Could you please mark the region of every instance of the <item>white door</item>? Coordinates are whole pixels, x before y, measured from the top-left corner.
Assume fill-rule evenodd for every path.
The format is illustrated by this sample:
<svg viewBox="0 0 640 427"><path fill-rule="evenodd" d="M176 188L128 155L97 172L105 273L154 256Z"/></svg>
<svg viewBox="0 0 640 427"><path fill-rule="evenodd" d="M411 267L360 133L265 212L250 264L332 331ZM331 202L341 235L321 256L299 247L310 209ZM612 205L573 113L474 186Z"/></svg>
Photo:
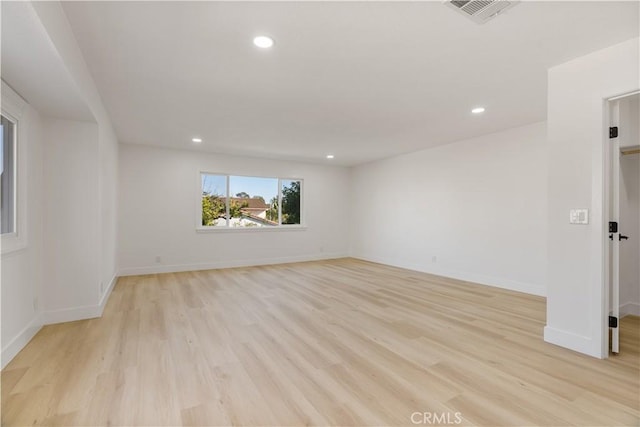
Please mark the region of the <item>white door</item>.
<svg viewBox="0 0 640 427"><path fill-rule="evenodd" d="M609 314L616 326L610 324L611 336L611 351L616 354L619 353L619 297L620 275L620 173L620 141L618 137L614 137L609 140L610 144L609 155L610 161L610 216L609 214L610 222L609 239L610 249L610 272L609 276L610 280L609 286L610 294ZM619 127L620 109L619 101L611 101L611 127Z"/></svg>

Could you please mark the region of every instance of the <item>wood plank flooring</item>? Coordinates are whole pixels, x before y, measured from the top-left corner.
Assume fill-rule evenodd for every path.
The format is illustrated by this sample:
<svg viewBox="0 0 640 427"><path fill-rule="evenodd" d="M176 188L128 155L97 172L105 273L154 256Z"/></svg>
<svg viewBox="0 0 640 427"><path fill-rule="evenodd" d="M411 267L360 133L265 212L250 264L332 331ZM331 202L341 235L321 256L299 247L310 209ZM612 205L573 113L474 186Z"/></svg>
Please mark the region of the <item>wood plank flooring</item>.
<svg viewBox="0 0 640 427"><path fill-rule="evenodd" d="M499 426L636 425L640 423L640 319L627 316L621 324L621 355L601 361L542 342L542 332L545 321L545 299L351 259L331 261L120 278L100 319L45 326L2 373L2 425L228 425L275 426L318 425L353 426L457 424Z"/></svg>

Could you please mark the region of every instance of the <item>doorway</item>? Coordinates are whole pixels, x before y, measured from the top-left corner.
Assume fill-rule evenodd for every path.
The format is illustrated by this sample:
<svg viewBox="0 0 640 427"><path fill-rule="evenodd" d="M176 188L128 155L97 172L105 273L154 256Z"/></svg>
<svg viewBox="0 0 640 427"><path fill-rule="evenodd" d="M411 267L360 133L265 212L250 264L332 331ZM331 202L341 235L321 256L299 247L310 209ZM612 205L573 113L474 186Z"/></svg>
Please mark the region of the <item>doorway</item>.
<svg viewBox="0 0 640 427"><path fill-rule="evenodd" d="M607 292L608 306L609 352L617 355L620 351L620 322L627 316L640 316L640 139L639 123L640 119L640 92L609 100L609 111L610 123L607 159L608 181L607 185L608 223Z"/></svg>

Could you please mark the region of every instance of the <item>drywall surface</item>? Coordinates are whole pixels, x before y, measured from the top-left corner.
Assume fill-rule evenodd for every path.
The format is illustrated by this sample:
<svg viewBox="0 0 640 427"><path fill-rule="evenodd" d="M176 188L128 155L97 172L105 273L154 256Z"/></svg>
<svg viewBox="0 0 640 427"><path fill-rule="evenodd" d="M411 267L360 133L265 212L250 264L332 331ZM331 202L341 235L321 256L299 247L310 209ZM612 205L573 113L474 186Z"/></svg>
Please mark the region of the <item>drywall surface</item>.
<svg viewBox="0 0 640 427"><path fill-rule="evenodd" d="M24 2L3 10L3 22L11 23L11 31L3 35L3 44L37 47L14 52L6 58L12 69L23 68L25 75L41 75L43 67L56 71L46 74L47 79L26 79L21 75L12 75L18 85L35 99L47 114L38 114L36 106L28 106L25 118L26 129L20 131L18 143L23 143L28 135L28 245L26 249L2 257L2 363L3 367L25 345L42 324L96 317L100 315L116 276L117 206L117 141L108 116L59 2Z"/></svg>
<svg viewBox="0 0 640 427"><path fill-rule="evenodd" d="M338 257L348 255L348 242L349 174L346 168L269 160L122 144L120 148L119 173L119 263L122 274L138 274L272 263ZM202 171L237 175L300 178L304 180L304 213L307 229L299 230L239 230L204 232L197 232L199 203L201 195L200 175Z"/></svg>
<svg viewBox="0 0 640 427"><path fill-rule="evenodd" d="M546 175L546 124L542 122L356 167L352 170L351 197L351 252L356 257L412 269L540 295L545 295L546 263L546 202L547 196Z"/></svg>
<svg viewBox="0 0 640 427"><path fill-rule="evenodd" d="M98 184L100 213L100 249L99 278L100 282L98 292L99 298L99 305L103 307L110 291L115 284L118 270L117 259L117 238L118 232L117 228L118 208L118 152L119 144L110 126L107 122L107 118L98 121L98 144L99 180Z"/></svg>
<svg viewBox="0 0 640 427"><path fill-rule="evenodd" d="M1 343L2 353L1 362L2 368L22 349L42 325L41 312L42 307L43 247L43 199L45 195L42 169L43 155L42 120L37 111L27 104L19 121L20 131L18 143L26 145L26 153L27 183L26 187L27 207L27 247L1 256Z"/></svg>
<svg viewBox="0 0 640 427"><path fill-rule="evenodd" d="M47 314L47 321L51 322L64 321L96 316L100 314L110 290L114 283L118 268L116 263L117 239L117 180L118 142L108 114L104 108L99 94L81 52L60 2L32 2L31 6L35 11L41 24L82 97L95 119L95 131L91 141L87 141L94 153L91 158L85 158L85 166L92 169L90 197L97 197L96 203L97 215L92 212L93 230L79 240L90 234L97 254L97 263L89 267L96 270L91 275L92 281L84 284L87 294L92 294L91 308L69 306L66 313ZM52 303L56 308L60 303ZM72 158L76 154L68 153ZM64 143L57 148L62 149ZM79 234L85 230L78 230Z"/></svg>
<svg viewBox="0 0 640 427"><path fill-rule="evenodd" d="M606 321L604 275L604 257L607 234L604 225L604 142L607 136L605 121L606 99L638 89L639 83L638 39L636 38L573 60L548 70L548 133L549 141L548 164L548 267L546 341L598 357L606 357ZM569 224L569 211L573 208L587 208L590 212L589 225Z"/></svg>
<svg viewBox="0 0 640 427"><path fill-rule="evenodd" d="M46 209L44 216L45 256L45 312L57 312L98 305L97 283L99 279L98 270L100 253L98 244L100 231L98 173L95 167L98 158L97 125L93 123L54 119L45 119L44 131L46 136L44 171L44 200Z"/></svg>

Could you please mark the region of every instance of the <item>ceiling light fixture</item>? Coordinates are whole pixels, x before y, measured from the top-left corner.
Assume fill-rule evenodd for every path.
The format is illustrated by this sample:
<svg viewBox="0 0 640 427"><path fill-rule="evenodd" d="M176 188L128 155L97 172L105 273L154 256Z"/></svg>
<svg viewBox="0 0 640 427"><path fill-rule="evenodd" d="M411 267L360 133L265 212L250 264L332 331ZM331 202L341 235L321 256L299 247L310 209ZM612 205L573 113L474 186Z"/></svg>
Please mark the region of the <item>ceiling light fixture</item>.
<svg viewBox="0 0 640 427"><path fill-rule="evenodd" d="M327 157L325 158L330 159L334 159L334 155L333 154L329 154L325 156Z"/></svg>
<svg viewBox="0 0 640 427"><path fill-rule="evenodd" d="M258 36L253 39L253 41L254 45L260 48L265 49L272 47L274 45L274 41L271 37L265 36Z"/></svg>
<svg viewBox="0 0 640 427"><path fill-rule="evenodd" d="M202 143L202 139L197 137L193 137L195 138L192 138L192 142L197 144Z"/></svg>
<svg viewBox="0 0 640 427"><path fill-rule="evenodd" d="M474 114L479 114L484 112L485 110L485 108L483 107L476 107L478 108L474 108L470 111Z"/></svg>

